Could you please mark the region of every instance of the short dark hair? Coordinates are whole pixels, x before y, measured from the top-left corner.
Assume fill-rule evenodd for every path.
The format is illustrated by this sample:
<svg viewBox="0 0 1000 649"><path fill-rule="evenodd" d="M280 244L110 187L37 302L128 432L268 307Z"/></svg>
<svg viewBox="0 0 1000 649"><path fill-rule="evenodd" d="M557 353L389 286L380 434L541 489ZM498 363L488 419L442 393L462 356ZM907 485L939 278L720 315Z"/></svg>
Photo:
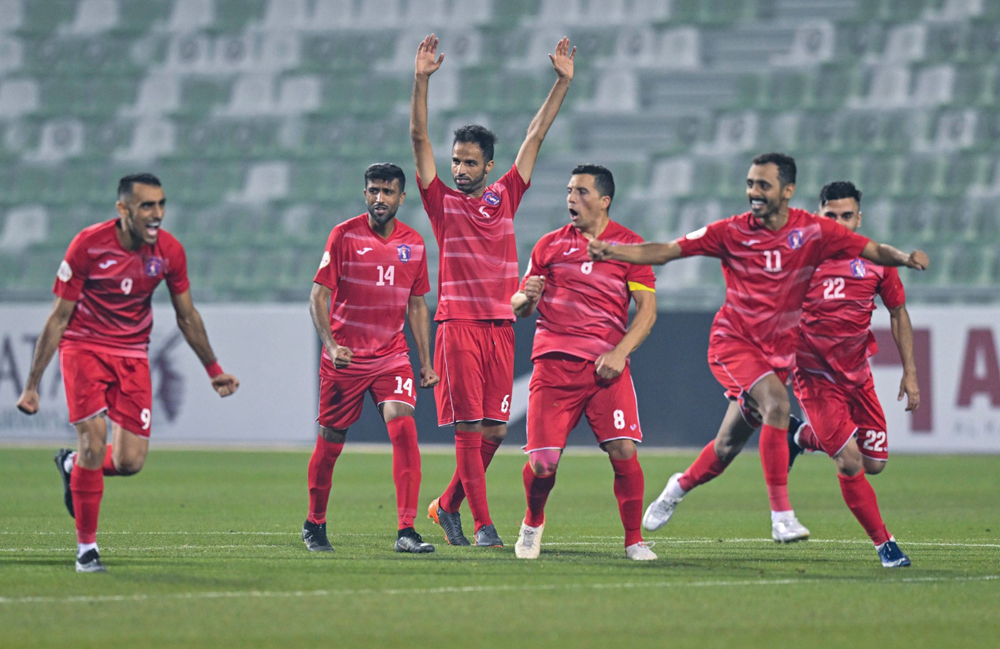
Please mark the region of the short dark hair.
<svg viewBox="0 0 1000 649"><path fill-rule="evenodd" d="M594 176L594 185L600 196L609 196L613 201L615 190L615 185L612 172L605 167L597 164L579 164L571 171L571 175L586 174Z"/></svg>
<svg viewBox="0 0 1000 649"><path fill-rule="evenodd" d="M390 163L374 163L367 168L364 175L365 187L373 180L383 180L387 181L398 180L400 192L405 191L405 185L406 179L403 170L397 165Z"/></svg>
<svg viewBox="0 0 1000 649"><path fill-rule="evenodd" d="M120 179L117 191L118 200L121 200L130 197L133 191L135 184L141 184L162 187L160 180L154 175L150 173L140 173L128 175Z"/></svg>
<svg viewBox="0 0 1000 649"><path fill-rule="evenodd" d="M457 143L474 143L478 145L483 152L484 164L494 159L494 148L497 138L493 132L486 128L480 125L471 124L455 129L453 145Z"/></svg>
<svg viewBox="0 0 1000 649"><path fill-rule="evenodd" d="M778 178L782 186L795 183L797 171L796 164L793 158L785 154L773 152L759 155L752 160L752 165L757 165L776 164L778 171Z"/></svg>
<svg viewBox="0 0 1000 649"><path fill-rule="evenodd" d="M862 193L851 181L835 181L824 186L820 191L819 197L820 205L824 205L830 201L847 198L853 198L860 207L861 201Z"/></svg>

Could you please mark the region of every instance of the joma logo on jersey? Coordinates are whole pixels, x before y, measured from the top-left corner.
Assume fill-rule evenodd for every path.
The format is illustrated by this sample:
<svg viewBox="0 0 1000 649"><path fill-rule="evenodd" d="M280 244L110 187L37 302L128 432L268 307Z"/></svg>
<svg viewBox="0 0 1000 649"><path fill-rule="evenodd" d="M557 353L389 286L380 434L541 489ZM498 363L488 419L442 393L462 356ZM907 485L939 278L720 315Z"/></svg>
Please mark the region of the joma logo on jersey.
<svg viewBox="0 0 1000 649"><path fill-rule="evenodd" d="M790 248L794 250L800 248L803 242L803 235L801 230L796 229L788 234L787 239L787 243Z"/></svg>
<svg viewBox="0 0 1000 649"><path fill-rule="evenodd" d="M856 259L851 261L849 265L852 273L855 277L860 278L864 278L866 274L866 266L865 262L861 259Z"/></svg>
<svg viewBox="0 0 1000 649"><path fill-rule="evenodd" d="M150 257L144 261L144 271L147 276L152 277L156 277L160 275L164 267L164 260L158 257Z"/></svg>
<svg viewBox="0 0 1000 649"><path fill-rule="evenodd" d="M400 244L402 245L397 246L397 251L399 259L404 263L409 261L411 257L411 247L405 244Z"/></svg>
<svg viewBox="0 0 1000 649"><path fill-rule="evenodd" d="M488 204L495 207L500 204L501 200L499 195L491 191L487 191L483 196L483 200Z"/></svg>

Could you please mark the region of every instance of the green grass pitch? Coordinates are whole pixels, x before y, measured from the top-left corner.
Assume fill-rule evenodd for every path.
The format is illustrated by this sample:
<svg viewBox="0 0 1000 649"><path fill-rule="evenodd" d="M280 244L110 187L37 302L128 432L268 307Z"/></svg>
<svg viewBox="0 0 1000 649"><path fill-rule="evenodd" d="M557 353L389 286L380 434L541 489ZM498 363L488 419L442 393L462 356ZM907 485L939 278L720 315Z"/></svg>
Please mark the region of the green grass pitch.
<svg viewBox="0 0 1000 649"><path fill-rule="evenodd" d="M308 452L235 452L153 449L141 475L107 479L98 541L108 574L78 575L73 570L75 539L50 450L2 448L0 456L0 647L282 647L318 645L344 647L727 647L1000 647L1000 456L894 456L884 474L872 478L888 526L915 564L909 569L886 570L842 501L831 461L818 455L800 458L790 478L791 501L814 538L784 547L770 541L767 501L757 455L739 457L723 477L689 494L665 529L645 535L661 558L655 562L626 562L609 463L602 454L566 454L549 505L541 559L519 562L512 549L524 508L520 454L500 453L488 473L491 512L507 548L451 548L421 508L416 528L438 548L432 555L395 555L394 493L388 452L353 452L349 444L337 464L328 523L335 554L308 554L299 537L307 506L305 478ZM648 504L671 474L686 467L693 455L642 453ZM443 488L455 464L450 454L424 452L422 508ZM472 517L463 509L467 532Z"/></svg>

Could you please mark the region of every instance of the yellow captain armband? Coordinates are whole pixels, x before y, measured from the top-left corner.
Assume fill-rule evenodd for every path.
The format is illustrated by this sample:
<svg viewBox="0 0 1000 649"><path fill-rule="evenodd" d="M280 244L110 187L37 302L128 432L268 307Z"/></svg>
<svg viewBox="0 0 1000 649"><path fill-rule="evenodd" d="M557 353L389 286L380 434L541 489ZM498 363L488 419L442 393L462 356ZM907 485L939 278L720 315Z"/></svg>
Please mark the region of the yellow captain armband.
<svg viewBox="0 0 1000 649"><path fill-rule="evenodd" d="M630 292L647 291L655 293L655 288L648 287L640 283L631 281L627 283Z"/></svg>

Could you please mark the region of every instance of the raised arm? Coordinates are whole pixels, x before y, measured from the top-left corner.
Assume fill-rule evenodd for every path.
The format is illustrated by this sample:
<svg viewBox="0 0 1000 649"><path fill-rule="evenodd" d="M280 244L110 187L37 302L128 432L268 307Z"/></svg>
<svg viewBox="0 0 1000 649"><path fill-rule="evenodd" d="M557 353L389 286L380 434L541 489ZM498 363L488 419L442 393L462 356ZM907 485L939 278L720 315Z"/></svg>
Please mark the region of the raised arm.
<svg viewBox="0 0 1000 649"><path fill-rule="evenodd" d="M565 37L557 44L554 55L550 53L549 57L557 74L557 79L541 108L531 122L528 129L527 136L516 157L515 164L524 182L529 183L540 147L547 133L559 111L567 92L574 73L575 46L570 51L570 40Z"/></svg>
<svg viewBox="0 0 1000 649"><path fill-rule="evenodd" d="M218 365L216 357L212 349L200 314L194 306L189 289L179 294L171 294L171 298L176 315L177 324L187 342L209 372L212 386L220 396L225 397L235 393L239 387L239 381L235 376L224 373Z"/></svg>
<svg viewBox="0 0 1000 649"><path fill-rule="evenodd" d="M538 275L536 276L530 276L526 281L524 289L520 290L513 295L511 299L511 304L515 314L518 317L528 317L532 315L545 287L545 280L544 276Z"/></svg>
<svg viewBox="0 0 1000 649"><path fill-rule="evenodd" d="M417 174L422 188L426 189L437 176L433 152L428 133L427 123L428 115L427 105L429 78L443 63L444 53L436 58L438 38L432 34L424 39L419 46L415 61L415 78L411 104L410 134L414 155Z"/></svg>
<svg viewBox="0 0 1000 649"><path fill-rule="evenodd" d="M888 244L869 241L861 253L861 257L882 266L905 266L917 270L927 270L929 263L929 258L923 251L915 250L908 255L904 252Z"/></svg>
<svg viewBox="0 0 1000 649"><path fill-rule="evenodd" d="M651 291L634 291L632 297L636 303L636 313L631 322L625 335L614 349L600 356L595 363L597 375L606 379L612 379L620 375L624 368L628 356L639 347L649 334L656 320L657 315L655 293Z"/></svg>
<svg viewBox="0 0 1000 649"><path fill-rule="evenodd" d="M900 384L900 388L897 400L901 401L905 395L907 399L906 411L911 411L917 409L920 403L920 394L913 348L913 333L912 326L905 303L895 308L889 309L890 315L891 332L900 355L903 367L903 374Z"/></svg>
<svg viewBox="0 0 1000 649"><path fill-rule="evenodd" d="M341 369L348 367L353 355L353 351L346 347L339 345L333 338L329 316L330 302L333 290L323 285L314 282L310 297L310 314L316 331L324 347L333 360L336 368Z"/></svg>
<svg viewBox="0 0 1000 649"><path fill-rule="evenodd" d="M416 344L420 365L420 388L433 388L439 381L439 377L434 370L431 353L430 336L430 324L429 311L424 296L415 296L411 295L408 300L407 309L408 322Z"/></svg>
<svg viewBox="0 0 1000 649"><path fill-rule="evenodd" d="M653 242L633 245L617 245L595 239L588 244L588 253L594 261L614 260L641 265L661 265L682 257L682 252L680 245L676 242L660 243Z"/></svg>
<svg viewBox="0 0 1000 649"><path fill-rule="evenodd" d="M76 302L57 297L54 302L52 310L47 318L40 336L36 343L31 365L26 384L17 402L17 408L27 414L36 414L39 408L39 398L38 387L45 369L58 348L61 338L67 327L75 307Z"/></svg>

